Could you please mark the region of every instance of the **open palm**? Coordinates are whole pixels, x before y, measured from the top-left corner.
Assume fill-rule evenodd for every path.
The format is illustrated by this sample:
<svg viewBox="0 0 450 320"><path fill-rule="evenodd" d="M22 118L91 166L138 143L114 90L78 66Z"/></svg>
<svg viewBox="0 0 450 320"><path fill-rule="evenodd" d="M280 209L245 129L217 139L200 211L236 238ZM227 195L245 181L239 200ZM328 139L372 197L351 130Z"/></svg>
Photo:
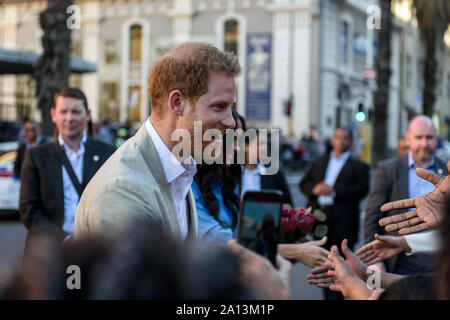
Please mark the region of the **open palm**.
<svg viewBox="0 0 450 320"><path fill-rule="evenodd" d="M416 208L416 210L380 219L379 225L385 228L386 232L398 231L400 235L406 235L434 228L438 226L442 220L445 211L446 197L450 195L450 176L445 177L445 178L425 169L417 168L416 173L418 176L434 184L436 188L431 192L419 197L391 202L385 204L381 207L381 211L386 212L392 210L401 209ZM447 164L447 169L450 170L450 160Z"/></svg>
<svg viewBox="0 0 450 320"><path fill-rule="evenodd" d="M404 251L405 247L404 246L402 237L388 236L380 236L377 234L375 234L375 240L368 243L355 252L360 260L368 265L371 265L376 263L390 258Z"/></svg>

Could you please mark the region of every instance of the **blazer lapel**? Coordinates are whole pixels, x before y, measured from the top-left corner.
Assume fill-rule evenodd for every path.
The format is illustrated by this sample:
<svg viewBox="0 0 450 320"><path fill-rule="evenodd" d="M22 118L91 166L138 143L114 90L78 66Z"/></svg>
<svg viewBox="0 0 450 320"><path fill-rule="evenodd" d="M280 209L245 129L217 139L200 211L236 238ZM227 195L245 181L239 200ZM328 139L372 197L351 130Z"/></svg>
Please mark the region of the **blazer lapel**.
<svg viewBox="0 0 450 320"><path fill-rule="evenodd" d="M276 176L272 175L270 176L268 175L260 175L261 187L261 189L271 189L275 186L273 186L274 178Z"/></svg>
<svg viewBox="0 0 450 320"><path fill-rule="evenodd" d="M444 175L444 176L448 174L446 166L446 163L445 163L439 159L440 158L435 157L434 165L434 169L436 173L440 175Z"/></svg>
<svg viewBox="0 0 450 320"><path fill-rule="evenodd" d="M49 151L46 156L43 160L47 172L47 176L52 178L49 179L52 187L56 196L57 202L59 206L62 213L64 213L64 197L63 192L62 169L62 165L58 159L56 152L54 150L53 145L48 149ZM57 140L54 142L57 143Z"/></svg>
<svg viewBox="0 0 450 320"><path fill-rule="evenodd" d="M324 181L328 164L330 160L330 156L328 155L325 157L324 157L320 164L318 170L320 177L320 178L318 182L323 181Z"/></svg>
<svg viewBox="0 0 450 320"><path fill-rule="evenodd" d="M166 178L162 164L156 149L144 125L138 130L135 136L136 138L136 142L140 149L148 168L158 184L165 207L162 212L169 223L175 235L181 236L181 234L178 221L177 212L174 205L172 196L169 185Z"/></svg>
<svg viewBox="0 0 450 320"><path fill-rule="evenodd" d="M349 157L344 164L339 173L335 181L335 186L341 180L344 175L345 172L350 168L351 164L351 158Z"/></svg>
<svg viewBox="0 0 450 320"><path fill-rule="evenodd" d="M88 137L85 146L85 151L83 163L83 168L82 185L84 188L96 172L98 168L98 162L95 162L94 159L95 154L97 151L93 142L92 143L92 138Z"/></svg>
<svg viewBox="0 0 450 320"><path fill-rule="evenodd" d="M189 205L189 211L190 217L189 221L190 221L188 232L189 237L193 239L196 239L198 234L198 222L196 206L195 198L191 188L190 188L188 193L187 198Z"/></svg>

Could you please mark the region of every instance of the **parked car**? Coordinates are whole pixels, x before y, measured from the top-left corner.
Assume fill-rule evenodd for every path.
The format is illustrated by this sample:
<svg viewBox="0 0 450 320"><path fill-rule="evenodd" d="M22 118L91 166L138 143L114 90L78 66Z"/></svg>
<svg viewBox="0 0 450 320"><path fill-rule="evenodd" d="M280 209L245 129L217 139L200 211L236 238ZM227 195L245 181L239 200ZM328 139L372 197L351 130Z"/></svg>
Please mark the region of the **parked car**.
<svg viewBox="0 0 450 320"><path fill-rule="evenodd" d="M6 142L0 143L0 217L18 216L20 187L20 179L14 175L14 163L17 155L16 151L20 143L14 141L12 142Z"/></svg>

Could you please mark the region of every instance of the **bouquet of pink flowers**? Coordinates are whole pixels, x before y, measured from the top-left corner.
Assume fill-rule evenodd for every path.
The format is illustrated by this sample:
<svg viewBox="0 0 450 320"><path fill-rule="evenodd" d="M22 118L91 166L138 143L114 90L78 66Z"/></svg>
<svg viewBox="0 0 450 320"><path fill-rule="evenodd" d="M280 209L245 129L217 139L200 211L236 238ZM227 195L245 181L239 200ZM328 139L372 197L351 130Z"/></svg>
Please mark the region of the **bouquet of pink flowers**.
<svg viewBox="0 0 450 320"><path fill-rule="evenodd" d="M316 238L321 238L327 234L329 228L322 222L326 221L326 215L321 211L317 209L312 212L311 208L306 209L302 208L292 208L288 205L283 205L280 230L281 240L282 243L300 243L309 241L308 235L312 236Z"/></svg>

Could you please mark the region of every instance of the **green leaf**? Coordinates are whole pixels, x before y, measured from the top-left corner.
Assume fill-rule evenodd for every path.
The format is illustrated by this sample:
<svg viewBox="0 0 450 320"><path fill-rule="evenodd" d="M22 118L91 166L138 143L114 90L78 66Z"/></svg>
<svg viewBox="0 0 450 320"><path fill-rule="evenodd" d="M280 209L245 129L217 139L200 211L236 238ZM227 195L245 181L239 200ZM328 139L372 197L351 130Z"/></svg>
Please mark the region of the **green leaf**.
<svg viewBox="0 0 450 320"><path fill-rule="evenodd" d="M320 224L315 227L314 234L315 237L320 238L324 237L327 233L328 231L328 227L326 225Z"/></svg>
<svg viewBox="0 0 450 320"><path fill-rule="evenodd" d="M320 222L323 222L327 220L327 218L326 214L322 211L318 209L315 209L313 215L316 220Z"/></svg>

